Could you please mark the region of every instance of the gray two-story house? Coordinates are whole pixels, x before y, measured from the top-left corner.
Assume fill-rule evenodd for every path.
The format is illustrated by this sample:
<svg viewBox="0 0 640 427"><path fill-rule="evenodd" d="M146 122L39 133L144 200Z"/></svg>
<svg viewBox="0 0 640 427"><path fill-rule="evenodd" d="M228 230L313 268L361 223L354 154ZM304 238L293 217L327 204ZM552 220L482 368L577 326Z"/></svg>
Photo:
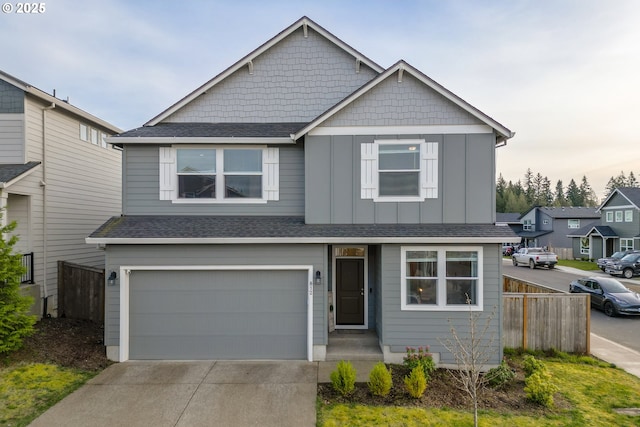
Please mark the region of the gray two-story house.
<svg viewBox="0 0 640 427"><path fill-rule="evenodd" d="M284 359L325 360L331 330L374 330L385 361L401 361L407 346L428 346L443 366L454 362L437 339L450 337L450 321L459 328L468 328L469 309L488 317L494 307L499 311L490 323L499 336L501 328L501 241L520 241L508 227L495 226L495 149L514 135L511 131L402 60L384 69L305 16L139 128L110 138L110 142L123 148L123 215L112 218L86 240L105 249L107 270L105 339L108 356L114 360L141 359ZM497 339L492 364L500 363L502 344Z"/></svg>
<svg viewBox="0 0 640 427"><path fill-rule="evenodd" d="M600 220L600 214L595 207L557 207L535 206L520 216L521 229L516 232L523 240L524 246L532 246L545 247L557 252L560 257L571 258L572 238L567 235L589 225L596 225Z"/></svg>
<svg viewBox="0 0 640 427"><path fill-rule="evenodd" d="M568 235L573 241L573 251L575 257L586 257L593 259L609 256L615 252L636 249L640 249L640 188L634 187L622 187L613 190L597 209L602 218L598 223L585 226Z"/></svg>

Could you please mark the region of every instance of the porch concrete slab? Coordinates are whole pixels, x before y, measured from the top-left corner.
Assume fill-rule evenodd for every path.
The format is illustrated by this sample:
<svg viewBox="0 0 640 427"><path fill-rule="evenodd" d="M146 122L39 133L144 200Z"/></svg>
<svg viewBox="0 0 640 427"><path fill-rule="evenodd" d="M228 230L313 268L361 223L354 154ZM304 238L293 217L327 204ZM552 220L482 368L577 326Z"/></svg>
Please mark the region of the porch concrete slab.
<svg viewBox="0 0 640 427"><path fill-rule="evenodd" d="M85 427L89 425L95 427L132 426L145 426L164 427L175 426L198 386L197 384L185 384L175 385L171 384L105 385L91 385L87 384L55 405L29 425L33 427L49 427L54 426L77 427Z"/></svg>
<svg viewBox="0 0 640 427"><path fill-rule="evenodd" d="M110 385L118 384L123 385L127 384L131 385L136 384L200 384L215 363L211 361L127 361L129 362L114 364L89 381L88 384L97 385L105 384Z"/></svg>
<svg viewBox="0 0 640 427"><path fill-rule="evenodd" d="M374 366L381 361L365 360L354 360L350 361L356 370L356 382L369 382L369 375ZM318 383L330 383L331 381L330 376L331 372L335 371L337 366L338 361L328 361L324 362L318 362Z"/></svg>
<svg viewBox="0 0 640 427"><path fill-rule="evenodd" d="M199 387L179 421L177 427L257 426L266 427L281 427L316 426L316 412L315 405L317 390L317 385L315 381L311 383L266 383L257 384L252 382L235 384L203 384Z"/></svg>
<svg viewBox="0 0 640 427"><path fill-rule="evenodd" d="M204 379L204 383L217 384L316 384L317 380L317 367L316 363L300 361L272 362L265 361L217 361Z"/></svg>

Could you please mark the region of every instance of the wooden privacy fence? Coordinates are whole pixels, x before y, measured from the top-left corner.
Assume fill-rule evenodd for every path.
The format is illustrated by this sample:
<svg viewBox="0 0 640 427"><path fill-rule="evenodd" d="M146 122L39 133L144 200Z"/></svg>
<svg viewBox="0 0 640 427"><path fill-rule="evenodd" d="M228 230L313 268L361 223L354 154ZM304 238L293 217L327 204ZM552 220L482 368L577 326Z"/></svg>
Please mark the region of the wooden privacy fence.
<svg viewBox="0 0 640 427"><path fill-rule="evenodd" d="M503 281L503 346L513 348L523 348L533 350L545 350L554 349L566 352L590 354L590 296L586 294L572 294L550 289L539 285L504 276ZM515 293L509 289L527 289L527 293Z"/></svg>
<svg viewBox="0 0 640 427"><path fill-rule="evenodd" d="M92 321L103 324L104 320L105 291L104 287L105 283L105 274L104 269L97 268L71 263L64 261L58 261L58 312L59 316L77 319L83 319Z"/></svg>

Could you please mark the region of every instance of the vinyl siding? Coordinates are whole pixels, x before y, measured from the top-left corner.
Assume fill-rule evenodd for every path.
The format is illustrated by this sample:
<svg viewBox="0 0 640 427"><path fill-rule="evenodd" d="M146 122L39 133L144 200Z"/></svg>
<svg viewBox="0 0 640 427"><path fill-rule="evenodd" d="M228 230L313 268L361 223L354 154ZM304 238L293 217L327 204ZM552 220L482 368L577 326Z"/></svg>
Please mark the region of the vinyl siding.
<svg viewBox="0 0 640 427"><path fill-rule="evenodd" d="M248 66L243 67L196 99L166 119L165 122L299 122L310 121L354 91L377 74L362 63L359 73L356 73L356 61L353 57L309 28L308 37L304 37L302 27L258 57L253 58L253 74L250 75Z"/></svg>
<svg viewBox="0 0 640 427"><path fill-rule="evenodd" d="M125 180L125 185L123 199L123 210L126 215L166 214L177 215L304 215L304 160L303 147L300 143L293 146L279 146L279 159L280 194L278 201L270 201L264 204L175 204L168 200L159 200L159 151L158 146L141 146L129 145L125 147L123 164Z"/></svg>
<svg viewBox="0 0 640 427"><path fill-rule="evenodd" d="M252 246L242 245L180 245L179 247L171 245L139 245L125 246L109 245L106 251L106 271L118 271L120 266L208 265L313 265L314 271L320 270L323 278L327 277L328 266L326 245L256 245ZM327 343L327 289L324 280L322 285L314 285L313 314L313 345L322 345ZM105 346L119 346L119 286L107 286L105 296L106 301L105 316Z"/></svg>
<svg viewBox="0 0 640 427"><path fill-rule="evenodd" d="M6 114L0 113L0 163L5 164L21 164L25 163L24 124L24 114L19 113L13 114Z"/></svg>
<svg viewBox="0 0 640 427"><path fill-rule="evenodd" d="M469 329L469 311L439 312L402 311L400 299L401 273L401 245L382 245L381 256L382 272L381 319L384 332L382 339L383 345L402 350L407 346L419 347L429 346L431 352L440 354L440 363L455 364L454 359L440 342L452 338L450 330L453 326L460 334ZM501 275L502 277L499 245L483 245L483 255L484 285L483 292L485 311L473 313L481 313L480 325L484 326L486 319L490 317L494 306L496 310L491 320L490 331L495 331L494 342L496 350L489 363L498 364L502 356L501 323ZM490 338L489 334L483 338L487 344Z"/></svg>
<svg viewBox="0 0 640 427"><path fill-rule="evenodd" d="M35 278L37 283L46 287L50 310L55 314L57 290L57 261L62 260L97 267L104 265L104 252L86 244L84 239L110 217L121 213L121 155L119 151L79 140L79 121L60 109L43 110L44 105L37 100L27 97L25 117L26 123L25 133L26 161L39 161L43 163L38 169L9 188L11 193L29 197L29 218L25 220L29 225L29 247L23 247L24 251L35 251ZM46 152L43 152L43 137L46 145ZM46 121L46 131L42 133ZM45 255L45 239L47 251ZM44 201L46 196L46 210Z"/></svg>
<svg viewBox="0 0 640 427"><path fill-rule="evenodd" d="M305 193L310 196L305 199L305 215L307 223L338 223L342 224L373 223L493 223L495 207L494 180L495 173L494 138L493 134L473 134L469 135L415 135L353 136L312 136L305 139L305 162L306 176ZM360 182L360 144L370 143L377 139L412 139L417 138L430 142L438 142L439 148L439 197L421 202L377 202L361 199Z"/></svg>

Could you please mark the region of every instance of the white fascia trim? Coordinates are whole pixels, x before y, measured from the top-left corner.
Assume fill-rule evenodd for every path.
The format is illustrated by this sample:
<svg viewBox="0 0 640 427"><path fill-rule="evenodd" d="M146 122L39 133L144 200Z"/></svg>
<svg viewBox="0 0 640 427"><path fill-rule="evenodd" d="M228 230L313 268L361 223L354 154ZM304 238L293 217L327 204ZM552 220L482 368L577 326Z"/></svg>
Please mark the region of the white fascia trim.
<svg viewBox="0 0 640 427"><path fill-rule="evenodd" d="M306 17L303 17L268 41L242 58L230 67L174 104L166 110L149 121L145 125L153 125L157 124L199 96L205 93L211 88L245 66L248 61L252 61L256 58L303 26L307 26L320 34L357 59L366 64L378 73L381 73L384 69L367 58L328 32Z"/></svg>
<svg viewBox="0 0 640 427"><path fill-rule="evenodd" d="M317 127L308 132L308 136L324 136L347 135L388 135L411 134L481 134L492 133L492 128L487 125L436 125L430 126L362 126Z"/></svg>
<svg viewBox="0 0 640 427"><path fill-rule="evenodd" d="M165 245L188 244L344 244L348 245L359 244L476 244L485 244L516 243L520 242L520 237L415 237L386 237L382 238L368 237L312 237L290 238L281 237L275 238L96 238L88 237L84 240L87 244L104 245L137 244L154 244Z"/></svg>
<svg viewBox="0 0 640 427"><path fill-rule="evenodd" d="M638 207L634 205L617 205L619 206L614 206L603 208L601 209L604 211L612 211L628 209L638 209Z"/></svg>
<svg viewBox="0 0 640 427"><path fill-rule="evenodd" d="M20 181L41 167L41 163L16 177L9 181L5 182L0 182L0 188L7 188L16 183Z"/></svg>
<svg viewBox="0 0 640 427"><path fill-rule="evenodd" d="M159 265L148 265L146 266L120 266L119 272L120 282L120 322L119 345L119 362L123 362L129 360L129 313L130 297L129 274L132 271L245 271L249 270L256 271L307 271L307 361L313 362L313 275L314 269L313 265L198 265L200 266L192 265L188 266L180 265L175 266Z"/></svg>
<svg viewBox="0 0 640 427"><path fill-rule="evenodd" d="M262 145L269 144L295 144L296 141L289 137L276 137L268 138L246 137L109 137L105 140L111 144L191 144L220 144L224 145L239 144L258 144Z"/></svg>

